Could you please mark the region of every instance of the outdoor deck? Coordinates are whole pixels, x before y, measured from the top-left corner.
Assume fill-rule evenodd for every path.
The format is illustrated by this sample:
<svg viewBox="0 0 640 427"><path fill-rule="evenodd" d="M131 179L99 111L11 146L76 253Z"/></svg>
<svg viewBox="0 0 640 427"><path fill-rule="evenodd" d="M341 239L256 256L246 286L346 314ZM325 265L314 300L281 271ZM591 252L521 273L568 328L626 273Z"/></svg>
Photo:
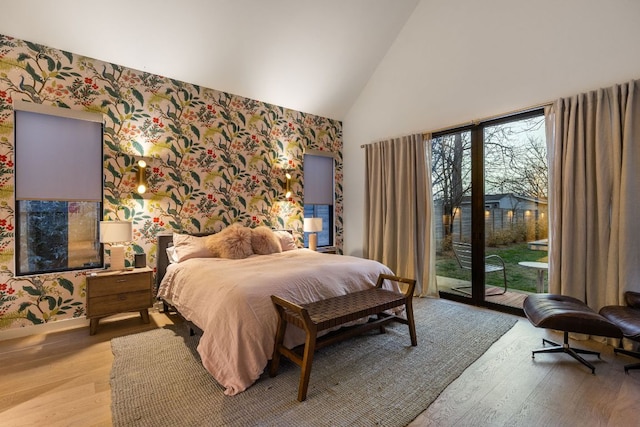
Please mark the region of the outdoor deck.
<svg viewBox="0 0 640 427"><path fill-rule="evenodd" d="M506 294L486 297L486 301L497 304L515 308L522 309L524 300L529 293L518 290L507 290ZM441 276L436 277L439 292L446 292L463 296L469 296L461 292L457 291L451 288L462 286L470 285L470 282L462 280ZM487 287L487 290L493 290L499 288Z"/></svg>

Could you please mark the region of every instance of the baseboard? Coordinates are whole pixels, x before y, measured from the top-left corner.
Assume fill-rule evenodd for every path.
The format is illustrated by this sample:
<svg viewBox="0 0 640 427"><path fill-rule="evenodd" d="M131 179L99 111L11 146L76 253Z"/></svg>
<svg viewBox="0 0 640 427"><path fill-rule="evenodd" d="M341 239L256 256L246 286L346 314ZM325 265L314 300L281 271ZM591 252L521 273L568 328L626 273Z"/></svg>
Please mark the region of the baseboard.
<svg viewBox="0 0 640 427"><path fill-rule="evenodd" d="M81 318L77 318L36 325L14 328L2 331L0 331L0 341L23 337L33 335L50 333L51 332L55 332L89 326L89 320L83 317Z"/></svg>

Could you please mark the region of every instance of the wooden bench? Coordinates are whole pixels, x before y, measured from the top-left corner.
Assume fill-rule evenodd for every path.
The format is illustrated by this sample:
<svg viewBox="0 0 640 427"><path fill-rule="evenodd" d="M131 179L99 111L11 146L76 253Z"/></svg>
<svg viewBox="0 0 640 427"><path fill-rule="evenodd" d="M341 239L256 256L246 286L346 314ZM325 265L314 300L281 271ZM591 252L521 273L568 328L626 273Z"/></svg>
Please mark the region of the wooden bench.
<svg viewBox="0 0 640 427"><path fill-rule="evenodd" d="M374 328L379 328L381 333L385 332L384 325L392 321L397 321L408 325L412 346L417 346L417 341L412 306L412 299L415 287L415 280L388 275L379 275L376 286L365 290L300 305L293 303L272 294L271 298L278 313L278 326L275 339L274 350L269 373L272 377L277 374L281 355L285 356L302 368L298 391L298 401L304 401L306 397L312 364L315 350ZM292 349L287 348L282 344L288 322L306 331L305 343L301 355ZM345 324L375 314L378 319L317 338L318 332ZM383 280L388 280L408 284L408 289L403 293L382 289ZM406 318L384 312L403 305L405 306Z"/></svg>

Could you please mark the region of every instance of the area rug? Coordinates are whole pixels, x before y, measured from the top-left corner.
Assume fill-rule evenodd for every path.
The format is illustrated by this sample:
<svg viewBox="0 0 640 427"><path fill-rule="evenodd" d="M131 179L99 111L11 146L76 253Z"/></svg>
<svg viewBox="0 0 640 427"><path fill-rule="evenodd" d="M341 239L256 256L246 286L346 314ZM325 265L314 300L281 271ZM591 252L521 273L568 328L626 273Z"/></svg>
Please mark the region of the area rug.
<svg viewBox="0 0 640 427"><path fill-rule="evenodd" d="M283 357L278 375L272 379L265 372L252 387L234 396L225 396L222 388L202 366L196 350L198 336L189 337L186 326L167 328L116 338L111 341L114 358L111 376L113 426L405 426L429 406L439 394L516 322L514 317L443 300L422 298L414 300L418 347L411 347L407 325L391 324L384 335L374 331L318 350L314 359L307 398L303 403L296 400L300 369Z"/></svg>

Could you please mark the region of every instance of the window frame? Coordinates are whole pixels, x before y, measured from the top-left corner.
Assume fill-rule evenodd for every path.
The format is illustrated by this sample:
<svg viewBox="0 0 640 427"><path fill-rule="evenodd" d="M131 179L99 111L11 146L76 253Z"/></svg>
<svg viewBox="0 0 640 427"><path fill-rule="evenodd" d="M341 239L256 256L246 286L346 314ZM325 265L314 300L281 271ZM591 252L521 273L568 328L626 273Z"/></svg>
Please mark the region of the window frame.
<svg viewBox="0 0 640 427"><path fill-rule="evenodd" d="M327 244L323 244L321 237L323 234L323 232L318 233L318 248L329 248L334 247L334 232L335 228L334 223L335 210L333 205L307 204L304 208L304 216L307 217L307 214L311 214L313 218L314 217L319 218L317 217L323 218L323 226L324 224L324 218L318 215L317 211L319 207L327 206L331 214L327 217L328 226L327 230L328 242ZM308 237L309 233L304 232L304 243L303 247L308 248L309 246ZM308 212L306 208L311 207L312 212Z"/></svg>
<svg viewBox="0 0 640 427"><path fill-rule="evenodd" d="M309 177L304 170L305 157L309 156L332 158L331 183L332 192L331 193L332 197L331 204L321 203L306 203L306 197L303 197L303 216L307 217L308 209L310 206L313 211L313 216L317 215L317 208L323 206L327 206L329 211L329 215L327 219L328 224L328 228L326 232L328 236L328 244L324 244L320 236L325 234L324 227L322 232L318 233L318 248L330 248L335 246L335 198L336 200L335 187L336 159L336 155L333 153L319 150L307 149L304 154L303 161L304 181L306 182ZM308 233L304 233L304 238L303 247L308 248ZM323 226L324 224L324 217L323 219Z"/></svg>
<svg viewBox="0 0 640 427"><path fill-rule="evenodd" d="M448 135L470 131L471 157L470 161L471 167L471 227L472 263L471 279L472 293L471 298L460 297L452 293L440 294L448 299L479 306L484 306L501 311L512 312L516 314L521 314L521 310L514 310L509 307L487 301L485 297L485 251L486 235L484 215L485 205L485 147L484 132L485 128L498 125L544 115L544 107L536 107L529 109L473 122L473 123L435 132L432 135L432 139Z"/></svg>
<svg viewBox="0 0 640 427"><path fill-rule="evenodd" d="M104 267L104 248L99 242L99 223L102 219L104 210L104 165L104 122L101 114L44 105L21 101L15 101L13 110L14 124L14 151L15 155L14 178L14 248L14 275L21 277L93 269ZM87 200L70 197L60 200L60 198L52 199L39 198L35 199L23 199L18 197L17 178L17 170L21 167L17 148L18 140L18 118L19 112L28 112L63 118L99 123L100 127L100 141L99 145L100 165L100 191L99 200ZM95 208L89 205L90 210L96 212L95 223L95 236L90 240L92 248L97 247L96 262L91 262L80 266L70 267L69 262L82 248L70 251L66 240L67 247L64 258L66 264L43 269L23 270L20 265L26 256L28 260L30 255L26 254L30 247L28 243L29 237L29 229L25 230L22 224L23 217L27 215L26 221L31 221L27 216L38 211L30 211L28 205L33 201L38 202L58 204L64 203L66 211L66 232L69 236L70 225L74 223L68 216L73 203L88 204L96 204ZM56 258L54 254L50 261L55 261ZM24 157L24 149L20 154ZM92 149L91 154L96 152ZM78 162L74 156L74 161Z"/></svg>

